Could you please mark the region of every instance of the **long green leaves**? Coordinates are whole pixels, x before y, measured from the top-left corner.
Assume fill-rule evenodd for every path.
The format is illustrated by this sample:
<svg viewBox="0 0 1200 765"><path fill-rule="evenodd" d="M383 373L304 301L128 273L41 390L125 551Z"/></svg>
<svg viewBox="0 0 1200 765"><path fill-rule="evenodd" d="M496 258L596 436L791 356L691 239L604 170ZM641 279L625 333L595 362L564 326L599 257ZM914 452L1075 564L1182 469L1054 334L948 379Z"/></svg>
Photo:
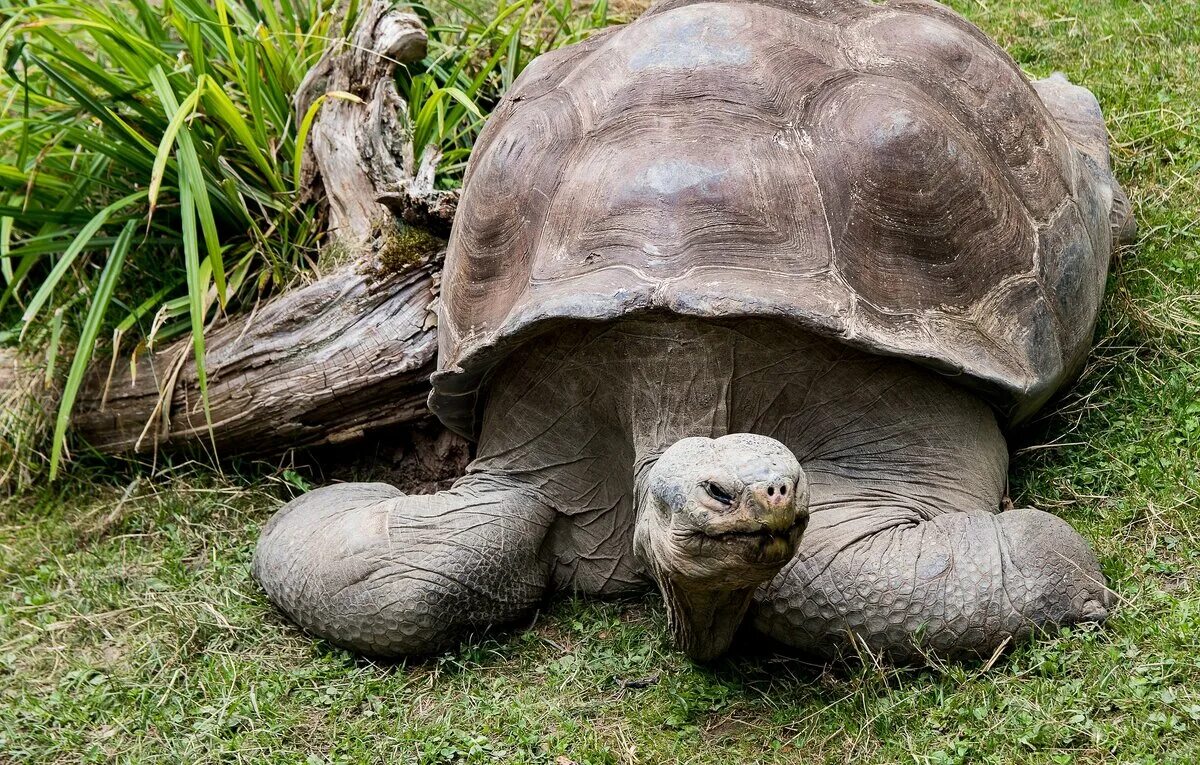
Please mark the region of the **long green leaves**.
<svg viewBox="0 0 1200 765"><path fill-rule="evenodd" d="M139 333L143 342L191 333L203 403L207 412L204 330L216 311L232 311L256 301L261 290L288 283L313 259L321 230L315 210L298 205L298 160L302 149L291 101L303 76L344 28L331 0L53 0L0 0L0 315L0 331L17 330L28 348L54 350L77 339L50 450L52 473L60 468L66 424L85 368L106 328ZM87 309L62 311L75 300ZM144 231L132 247L132 230ZM46 373L57 380L54 362Z"/></svg>
<svg viewBox="0 0 1200 765"><path fill-rule="evenodd" d="M192 137L191 129L182 123L176 134L179 188L184 229L185 258L190 270L193 253L189 253L186 233L189 222L193 224L198 220L203 231L207 257L216 283L218 297L223 306L226 301L226 288L220 242L202 168ZM188 108L179 104L160 66L154 66L149 73L149 78L166 112L174 123L180 114L188 114ZM202 313L192 317L193 333L198 335L197 356L196 361L201 382L201 392L205 396L203 364L203 340L202 336L204 317ZM195 302L198 293L201 301L209 285L189 278L189 293ZM201 74L195 93L198 99L204 88L207 76ZM190 220L189 206L197 219Z"/></svg>
<svg viewBox="0 0 1200 765"><path fill-rule="evenodd" d="M56 476L65 444L66 432L77 395L92 357L97 338L136 230L136 222L131 220L126 223L112 248L102 271L83 326L64 388L55 423L50 460L50 479Z"/></svg>
<svg viewBox="0 0 1200 765"><path fill-rule="evenodd" d="M350 92L320 95L305 115L293 114L293 98L303 77L324 51L351 31L359 10L354 0L311 0L0 0L0 333L45 356L47 378L64 389L49 450L52 474L61 468L70 416L88 363L117 349L96 347L111 330L114 346L128 334L141 352L156 342L190 335L205 416L208 411L204 329L223 312L242 310L272 288L287 284L313 261L322 228L315 206L300 206L303 150L317 112L328 98L356 99ZM503 0L489 13L478 0L436 0L439 16L417 5L431 36L428 56L398 75L416 160L432 145L439 156L436 178L443 187L458 185L477 134L505 90L537 54L573 42L609 23L606 0L578 9L568 0ZM64 381L56 362L68 357L72 339L78 342Z"/></svg>
<svg viewBox="0 0 1200 765"><path fill-rule="evenodd" d="M37 316L43 305L48 301L61 280L82 250L114 213L145 197L147 193L139 191L125 197L103 208L79 230L41 284L27 306L22 317L23 326L27 328Z"/></svg>

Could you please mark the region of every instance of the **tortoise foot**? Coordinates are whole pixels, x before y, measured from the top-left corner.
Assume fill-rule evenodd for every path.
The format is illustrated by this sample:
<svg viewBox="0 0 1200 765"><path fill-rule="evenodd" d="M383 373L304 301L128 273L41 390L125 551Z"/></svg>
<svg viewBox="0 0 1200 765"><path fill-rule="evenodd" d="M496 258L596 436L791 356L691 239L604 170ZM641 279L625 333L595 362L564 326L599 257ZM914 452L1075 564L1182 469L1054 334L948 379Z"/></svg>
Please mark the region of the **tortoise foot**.
<svg viewBox="0 0 1200 765"><path fill-rule="evenodd" d="M271 601L299 626L331 642L365 654L390 657L426 654L440 650L470 633L514 620L538 602L547 584L547 567L538 554L553 512L516 487L499 485L485 477L469 476L450 490L427 496L407 496L387 484L361 483L334 485L315 490L288 503L265 525L256 550L251 571Z"/></svg>

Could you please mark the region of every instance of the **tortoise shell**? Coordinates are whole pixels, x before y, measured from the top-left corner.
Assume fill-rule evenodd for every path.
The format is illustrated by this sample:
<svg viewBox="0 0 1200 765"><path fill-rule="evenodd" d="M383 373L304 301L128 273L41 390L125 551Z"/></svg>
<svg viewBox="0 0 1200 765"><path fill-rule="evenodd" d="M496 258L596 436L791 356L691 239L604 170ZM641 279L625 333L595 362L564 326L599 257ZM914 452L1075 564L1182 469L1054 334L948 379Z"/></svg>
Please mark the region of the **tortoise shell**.
<svg viewBox="0 0 1200 765"><path fill-rule="evenodd" d="M1084 159L1012 60L971 23L936 3L922 1L782 0L763 2L666 1L633 22L539 57L520 76L486 125L471 159L443 271L438 364L430 406L450 428L472 435L478 390L488 371L515 347L562 321L604 321L653 310L705 317L769 316L871 352L909 359L955 377L980 392L1011 422L1031 414L1079 367L1088 349L1102 296L1112 242L1108 219L1114 196L1105 168Z"/></svg>

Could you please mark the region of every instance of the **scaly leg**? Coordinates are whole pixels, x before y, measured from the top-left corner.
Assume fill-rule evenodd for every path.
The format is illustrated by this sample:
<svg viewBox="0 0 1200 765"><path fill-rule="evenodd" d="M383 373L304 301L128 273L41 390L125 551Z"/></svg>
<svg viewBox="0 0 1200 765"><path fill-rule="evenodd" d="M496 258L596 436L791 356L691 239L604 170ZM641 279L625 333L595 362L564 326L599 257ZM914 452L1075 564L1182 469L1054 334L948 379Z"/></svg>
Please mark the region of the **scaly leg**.
<svg viewBox="0 0 1200 765"><path fill-rule="evenodd" d="M1107 132L1100 106L1095 96L1088 89L1073 84L1061 73L1056 73L1047 78L1032 82L1032 86L1073 144L1091 161L1090 165L1108 185L1111 199L1106 205L1102 202L1094 213L1086 198L1082 199L1081 211L1086 217L1089 213L1097 215L1107 214L1114 245L1136 242L1137 229L1129 199L1112 172Z"/></svg>
<svg viewBox="0 0 1200 765"><path fill-rule="evenodd" d="M1064 521L1036 509L999 512L1006 487L1008 449L993 412L977 396L912 365L814 347L794 358L779 355L779 362L743 384L750 429L772 435L793 449L809 479L811 520L794 560L757 594L754 622L764 633L793 646L830 654L856 641L897 660L916 660L924 649L948 655L989 654L1006 641L1041 627L1104 619L1112 598L1089 545Z"/></svg>
<svg viewBox="0 0 1200 765"><path fill-rule="evenodd" d="M1105 619L1112 597L1090 547L1065 521L1035 509L1020 509L997 514L986 512L952 512L925 519L903 509L887 509L865 499L815 513L797 556L758 596L754 623L763 633L791 646L827 654L850 647L854 640L899 662L919 659L925 650L946 656L989 655L1004 643L1041 628Z"/></svg>
<svg viewBox="0 0 1200 765"><path fill-rule="evenodd" d="M436 651L471 632L510 622L533 608L547 587L549 564L539 552L555 512L515 480L474 473L458 481L452 489L427 496L407 496L385 484L343 484L324 487L297 498L280 510L263 529L254 558L253 574L274 604L304 629L344 647L376 656L420 655Z"/></svg>

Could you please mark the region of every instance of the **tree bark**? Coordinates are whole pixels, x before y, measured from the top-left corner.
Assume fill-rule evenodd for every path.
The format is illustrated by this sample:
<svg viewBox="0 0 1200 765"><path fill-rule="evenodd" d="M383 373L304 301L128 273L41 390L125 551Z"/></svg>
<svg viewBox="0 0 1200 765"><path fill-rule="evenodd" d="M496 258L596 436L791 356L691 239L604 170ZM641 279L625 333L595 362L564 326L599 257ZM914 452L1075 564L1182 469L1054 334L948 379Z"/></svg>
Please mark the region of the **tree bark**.
<svg viewBox="0 0 1200 765"><path fill-rule="evenodd" d="M314 119L306 148L301 180L308 200L329 204L329 233L347 246L366 244L378 230L394 223L393 214L406 223L421 225L439 234L447 233L456 208L457 192L434 189L434 170L441 155L432 147L423 153L423 162L417 166L407 126L407 105L396 85L396 67L423 59L427 51L427 34L418 17L393 9L387 0L374 0L363 10L349 41L332 47L307 74L295 94L296 119L302 120L317 99L324 99Z"/></svg>
<svg viewBox="0 0 1200 765"><path fill-rule="evenodd" d="M206 360L211 436L201 400L190 338L138 359L134 369L119 361L106 385L106 370L94 370L81 390L73 422L76 435L91 446L105 452L147 452L166 446L200 442L215 444L218 455L279 453L289 448L339 443L359 438L372 429L427 419L426 399L436 359L436 316L432 309L441 262L438 258L425 260L404 273L381 277L361 273L358 267L348 267L269 302L248 315L234 317L208 332Z"/></svg>

